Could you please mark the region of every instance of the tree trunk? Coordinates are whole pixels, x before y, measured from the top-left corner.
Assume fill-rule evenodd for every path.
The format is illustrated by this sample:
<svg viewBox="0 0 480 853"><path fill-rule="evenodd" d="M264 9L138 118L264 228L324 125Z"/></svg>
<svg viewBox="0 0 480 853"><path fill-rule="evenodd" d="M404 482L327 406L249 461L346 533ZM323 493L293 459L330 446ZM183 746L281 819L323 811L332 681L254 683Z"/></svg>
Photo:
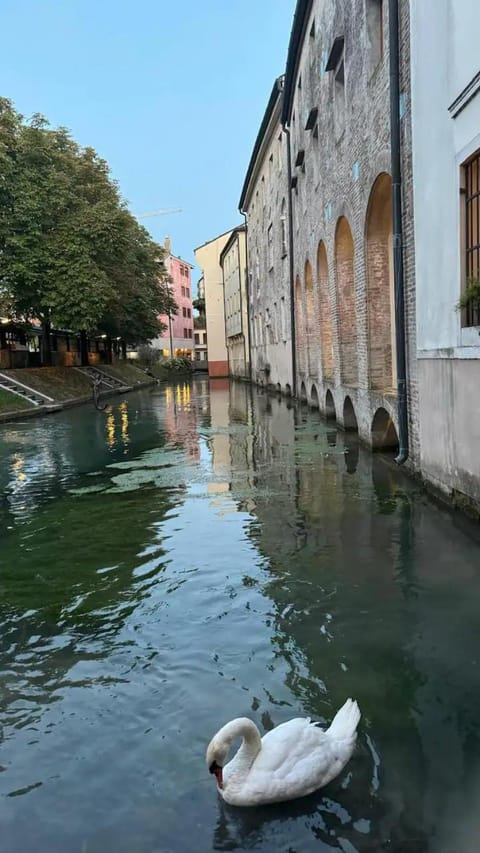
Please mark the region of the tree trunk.
<svg viewBox="0 0 480 853"><path fill-rule="evenodd" d="M43 339L42 366L51 366L52 364L51 332L51 325L50 321L45 319L43 323Z"/></svg>
<svg viewBox="0 0 480 853"><path fill-rule="evenodd" d="M81 362L81 366L88 366L89 362L88 353L88 343L86 330L80 330L80 348Z"/></svg>

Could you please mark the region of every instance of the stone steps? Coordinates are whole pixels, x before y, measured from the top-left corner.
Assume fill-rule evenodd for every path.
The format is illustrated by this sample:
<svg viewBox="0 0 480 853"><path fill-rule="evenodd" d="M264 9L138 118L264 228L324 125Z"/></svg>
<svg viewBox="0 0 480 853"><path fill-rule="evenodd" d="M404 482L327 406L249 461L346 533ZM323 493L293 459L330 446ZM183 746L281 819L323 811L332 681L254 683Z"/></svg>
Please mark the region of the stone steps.
<svg viewBox="0 0 480 853"><path fill-rule="evenodd" d="M120 380L105 373L96 367L90 366L84 367L76 367L75 369L87 376L92 382L99 381L103 385L110 389L121 390L125 389L125 384Z"/></svg>
<svg viewBox="0 0 480 853"><path fill-rule="evenodd" d="M53 399L27 386L15 379L15 380L5 374L0 372L0 388L21 397L29 402L34 406L40 406L54 403Z"/></svg>

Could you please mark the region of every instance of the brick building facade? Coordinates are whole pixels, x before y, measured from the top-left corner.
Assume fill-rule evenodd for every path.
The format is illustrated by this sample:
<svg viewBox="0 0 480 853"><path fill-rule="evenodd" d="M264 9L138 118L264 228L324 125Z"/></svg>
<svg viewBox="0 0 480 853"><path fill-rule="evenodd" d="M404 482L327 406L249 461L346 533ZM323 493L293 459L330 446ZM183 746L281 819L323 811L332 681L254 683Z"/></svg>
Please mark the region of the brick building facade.
<svg viewBox="0 0 480 853"><path fill-rule="evenodd" d="M288 53L282 121L290 137L295 316L297 394L348 429L357 429L362 438L375 446L396 445L398 433L394 277L392 247L392 184L391 179L388 3L377 0L344 0L335 4L317 0L298 0ZM407 0L400 0L401 116L403 183L404 252L407 310L410 431L413 460L418 452L415 367L415 329L414 270L409 92L409 25Z"/></svg>

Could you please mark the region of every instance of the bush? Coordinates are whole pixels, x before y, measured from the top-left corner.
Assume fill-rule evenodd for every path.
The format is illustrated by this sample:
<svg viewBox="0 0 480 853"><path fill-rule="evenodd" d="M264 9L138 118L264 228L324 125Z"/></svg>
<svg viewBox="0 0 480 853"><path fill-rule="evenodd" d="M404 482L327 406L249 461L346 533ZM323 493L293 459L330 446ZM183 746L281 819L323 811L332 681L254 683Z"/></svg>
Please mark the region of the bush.
<svg viewBox="0 0 480 853"><path fill-rule="evenodd" d="M192 365L191 360L185 357L173 357L175 358L163 360L160 366L164 369L169 373L190 373L192 370Z"/></svg>
<svg viewBox="0 0 480 853"><path fill-rule="evenodd" d="M159 362L160 355L160 351L148 345L142 345L138 347L138 358L139 362L140 362L148 367L151 367Z"/></svg>

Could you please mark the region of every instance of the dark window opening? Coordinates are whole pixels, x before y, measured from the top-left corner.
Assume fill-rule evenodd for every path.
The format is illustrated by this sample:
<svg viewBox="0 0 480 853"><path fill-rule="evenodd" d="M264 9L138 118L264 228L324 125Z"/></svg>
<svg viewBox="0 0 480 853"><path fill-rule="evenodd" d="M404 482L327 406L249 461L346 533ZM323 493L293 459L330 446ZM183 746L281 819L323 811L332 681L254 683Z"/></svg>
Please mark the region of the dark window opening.
<svg viewBox="0 0 480 853"><path fill-rule="evenodd" d="M477 293L480 283L480 150L464 165L465 197L465 272L467 288L477 287ZM473 300L465 306L465 325L469 327L480 325L480 304L477 300Z"/></svg>

